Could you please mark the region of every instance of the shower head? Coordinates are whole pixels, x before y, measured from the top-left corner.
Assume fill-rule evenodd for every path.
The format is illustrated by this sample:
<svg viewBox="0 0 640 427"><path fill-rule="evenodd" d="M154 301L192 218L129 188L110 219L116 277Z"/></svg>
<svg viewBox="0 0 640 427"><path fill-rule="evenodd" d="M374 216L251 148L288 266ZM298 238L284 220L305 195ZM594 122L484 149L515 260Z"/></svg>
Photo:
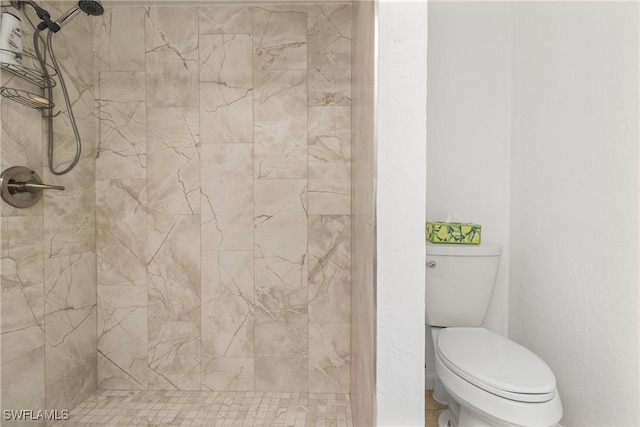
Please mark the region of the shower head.
<svg viewBox="0 0 640 427"><path fill-rule="evenodd" d="M62 27L70 21L81 11L89 15L94 16L103 15L104 9L100 1L96 0L92 1L82 0L78 2L78 4L70 9L66 12L57 20L55 22L60 29Z"/></svg>
<svg viewBox="0 0 640 427"><path fill-rule="evenodd" d="M80 10L87 14L87 15L96 16L102 15L104 13L104 9L100 1L92 1L82 0L78 2L78 6Z"/></svg>

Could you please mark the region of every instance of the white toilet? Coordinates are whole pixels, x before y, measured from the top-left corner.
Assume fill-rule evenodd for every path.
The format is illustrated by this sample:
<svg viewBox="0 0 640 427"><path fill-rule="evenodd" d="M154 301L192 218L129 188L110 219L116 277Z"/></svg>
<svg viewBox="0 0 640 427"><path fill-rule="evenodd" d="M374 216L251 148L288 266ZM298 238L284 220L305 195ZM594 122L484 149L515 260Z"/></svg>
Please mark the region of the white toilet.
<svg viewBox="0 0 640 427"><path fill-rule="evenodd" d="M527 349L481 326L488 308L497 276L502 248L493 244L469 245L435 244L427 243L426 304L426 321L431 327L434 342L437 380L434 396L439 400L445 400L449 407L439 418L439 427L554 427L562 418L562 407L553 373L543 360Z"/></svg>

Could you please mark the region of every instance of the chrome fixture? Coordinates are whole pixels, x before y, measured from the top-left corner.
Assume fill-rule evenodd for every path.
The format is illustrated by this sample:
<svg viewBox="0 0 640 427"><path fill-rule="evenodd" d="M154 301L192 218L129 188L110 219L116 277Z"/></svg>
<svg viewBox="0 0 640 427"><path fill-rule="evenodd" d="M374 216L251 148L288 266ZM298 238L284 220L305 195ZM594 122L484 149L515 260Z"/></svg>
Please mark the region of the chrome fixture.
<svg viewBox="0 0 640 427"><path fill-rule="evenodd" d="M36 204L42 198L42 191L47 189L64 190L65 186L60 186L44 184L38 174L34 171L28 168L20 166L15 166L7 169L0 174L0 194L3 200L12 206L19 208L27 208Z"/></svg>
<svg viewBox="0 0 640 427"><path fill-rule="evenodd" d="M54 22L59 26L58 30L71 20L81 11L91 16L98 16L103 14L104 10L102 5L100 1L79 1L77 5L73 7L66 12L59 18ZM56 29L52 31L57 32Z"/></svg>
<svg viewBox="0 0 640 427"><path fill-rule="evenodd" d="M38 18L42 20L37 29L41 31L47 28L53 32L58 32L64 25L70 21L81 11L91 16L98 16L103 14L104 8L99 0L92 1L82 0L66 12L59 18L55 21L51 20L51 16L49 12L39 6L33 0L10 0L10 3L15 7L21 9L25 5L31 6L37 14Z"/></svg>

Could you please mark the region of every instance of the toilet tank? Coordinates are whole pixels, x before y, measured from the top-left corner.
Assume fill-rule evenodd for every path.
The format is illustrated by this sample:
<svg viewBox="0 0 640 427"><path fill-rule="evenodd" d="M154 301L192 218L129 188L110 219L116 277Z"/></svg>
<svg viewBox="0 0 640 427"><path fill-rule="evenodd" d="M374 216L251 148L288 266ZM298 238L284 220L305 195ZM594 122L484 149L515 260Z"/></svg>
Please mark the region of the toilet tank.
<svg viewBox="0 0 640 427"><path fill-rule="evenodd" d="M426 251L426 291L425 295L426 309L426 323L432 326L448 327L467 326L480 326L484 319L491 299L497 276L502 249L499 245L487 243L476 245L434 244L427 242Z"/></svg>

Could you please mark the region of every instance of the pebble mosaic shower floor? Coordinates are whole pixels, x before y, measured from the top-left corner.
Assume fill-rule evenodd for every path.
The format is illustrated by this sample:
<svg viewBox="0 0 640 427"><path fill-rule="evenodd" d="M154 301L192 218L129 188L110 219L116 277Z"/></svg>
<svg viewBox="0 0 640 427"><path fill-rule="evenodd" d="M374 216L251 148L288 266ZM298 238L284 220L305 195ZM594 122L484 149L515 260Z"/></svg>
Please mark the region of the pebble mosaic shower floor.
<svg viewBox="0 0 640 427"><path fill-rule="evenodd" d="M230 427L353 427L350 398L348 394L314 393L237 392L175 391L126 391L102 390L91 396L70 411L69 420L55 422L54 427L69 427L73 426L104 427L118 426L135 427L169 426Z"/></svg>

